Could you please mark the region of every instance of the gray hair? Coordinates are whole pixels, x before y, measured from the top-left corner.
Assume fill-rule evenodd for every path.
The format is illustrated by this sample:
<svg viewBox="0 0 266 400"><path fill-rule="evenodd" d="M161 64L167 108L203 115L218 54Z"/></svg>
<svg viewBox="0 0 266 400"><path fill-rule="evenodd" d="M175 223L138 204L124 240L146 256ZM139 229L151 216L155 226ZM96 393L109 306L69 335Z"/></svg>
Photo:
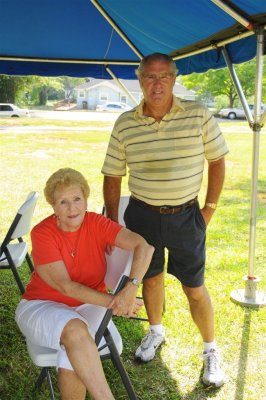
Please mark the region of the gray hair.
<svg viewBox="0 0 266 400"><path fill-rule="evenodd" d="M139 76L142 75L144 67L148 62L153 61L163 61L169 63L173 70L173 74L174 72L176 76L178 72L178 70L175 63L171 57L166 54L160 53L152 53L152 54L145 56L141 61L138 67L135 71L137 77L141 77Z"/></svg>

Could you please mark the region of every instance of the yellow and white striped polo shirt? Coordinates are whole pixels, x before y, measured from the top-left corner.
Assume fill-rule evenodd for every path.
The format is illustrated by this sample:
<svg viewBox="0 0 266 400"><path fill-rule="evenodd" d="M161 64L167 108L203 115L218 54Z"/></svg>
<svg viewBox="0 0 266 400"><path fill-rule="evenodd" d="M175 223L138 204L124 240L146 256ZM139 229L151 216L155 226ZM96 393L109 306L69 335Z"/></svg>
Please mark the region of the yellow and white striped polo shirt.
<svg viewBox="0 0 266 400"><path fill-rule="evenodd" d="M126 176L128 166L129 177L128 186L133 196L147 203L154 205L178 205L188 201L195 197L200 189L203 175L204 163L205 158L209 161L217 160L223 157L228 151L226 143L215 119L206 107L202 104L195 102L183 100L174 97L173 106L159 123L154 118L143 116L143 101L135 108L122 114L115 123L110 139L102 171L105 176Z"/></svg>

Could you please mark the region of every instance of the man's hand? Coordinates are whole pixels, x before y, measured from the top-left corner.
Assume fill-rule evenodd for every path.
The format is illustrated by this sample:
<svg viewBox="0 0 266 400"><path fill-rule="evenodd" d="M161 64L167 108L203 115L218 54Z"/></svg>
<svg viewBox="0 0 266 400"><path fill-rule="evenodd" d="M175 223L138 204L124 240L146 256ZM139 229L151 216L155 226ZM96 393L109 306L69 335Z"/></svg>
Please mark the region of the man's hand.
<svg viewBox="0 0 266 400"><path fill-rule="evenodd" d="M206 225L207 227L213 215L215 210L214 210L211 208L207 206L204 206L200 211L202 215Z"/></svg>

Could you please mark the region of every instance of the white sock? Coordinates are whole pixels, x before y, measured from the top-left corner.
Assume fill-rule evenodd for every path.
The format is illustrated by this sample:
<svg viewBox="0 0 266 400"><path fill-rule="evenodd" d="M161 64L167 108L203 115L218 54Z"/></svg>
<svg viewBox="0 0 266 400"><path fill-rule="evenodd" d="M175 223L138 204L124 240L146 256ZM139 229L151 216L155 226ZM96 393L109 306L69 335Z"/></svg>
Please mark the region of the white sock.
<svg viewBox="0 0 266 400"><path fill-rule="evenodd" d="M204 352L208 352L212 349L215 349L216 351L217 348L215 340L212 342L203 342L203 347L204 345L203 350Z"/></svg>
<svg viewBox="0 0 266 400"><path fill-rule="evenodd" d="M155 325L150 325L150 330L152 333L161 334L159 335L164 335L165 331L163 326L162 324L159 324Z"/></svg>

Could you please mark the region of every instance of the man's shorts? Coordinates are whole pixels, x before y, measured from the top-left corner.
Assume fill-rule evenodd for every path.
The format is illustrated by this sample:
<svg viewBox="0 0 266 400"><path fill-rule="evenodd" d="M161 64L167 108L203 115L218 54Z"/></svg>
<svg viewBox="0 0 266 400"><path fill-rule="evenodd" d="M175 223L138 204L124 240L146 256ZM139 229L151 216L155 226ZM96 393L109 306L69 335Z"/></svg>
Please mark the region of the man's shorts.
<svg viewBox="0 0 266 400"><path fill-rule="evenodd" d="M192 207L175 214L162 214L147 207L141 202L136 200L131 197L127 208L125 212L124 218L127 228L142 235L148 242L156 248L149 268L143 279L149 278L157 275L164 271L165 257L165 249L168 249L168 259L167 272L173 275L184 285L192 288L202 286L204 282L205 257L206 224L200 211L198 201Z"/></svg>
<svg viewBox="0 0 266 400"><path fill-rule="evenodd" d="M69 321L73 319L79 319L87 325L90 335L94 338L106 310L105 308L94 305L86 304L76 307L70 307L62 303L43 300L32 300L28 301L23 299L17 306L15 319L23 335L31 342L36 345L50 348L58 350L57 368L64 368L74 371L69 360L64 346L59 342L64 328ZM112 320L109 324L109 329L120 354L122 351L122 340ZM98 347L100 347L106 342L103 338Z"/></svg>

